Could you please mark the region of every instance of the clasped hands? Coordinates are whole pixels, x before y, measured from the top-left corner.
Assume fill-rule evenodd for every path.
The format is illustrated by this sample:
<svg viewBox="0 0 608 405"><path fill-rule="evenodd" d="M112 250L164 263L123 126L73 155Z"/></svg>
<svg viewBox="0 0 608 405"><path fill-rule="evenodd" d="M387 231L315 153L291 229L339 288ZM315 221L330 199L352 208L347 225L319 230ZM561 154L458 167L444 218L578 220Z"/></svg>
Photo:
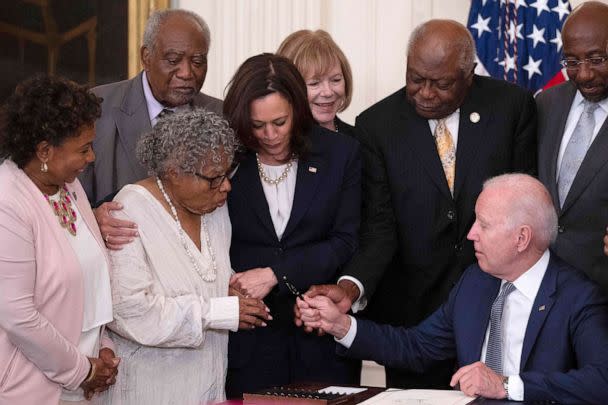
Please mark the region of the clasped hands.
<svg viewBox="0 0 608 405"><path fill-rule="evenodd" d="M347 314L352 302L345 288L335 285L312 286L303 296L304 300L298 299L294 308L296 325L303 326L308 333L316 329L319 334L327 333L339 339L343 338L347 333L351 325L351 318ZM479 360L478 362L459 368L452 377L450 382L451 386L462 391L467 396L479 396L491 399L505 399L507 395L503 385L503 377L492 370Z"/></svg>
<svg viewBox="0 0 608 405"><path fill-rule="evenodd" d="M253 329L256 327L263 327L267 326L266 321L273 319L268 308L262 300L272 289L277 284L277 280L272 269L267 267L251 269L247 271L233 274L230 280L229 287L229 295L239 297L239 329Z"/></svg>
<svg viewBox="0 0 608 405"><path fill-rule="evenodd" d="M87 379L81 383L80 387L83 389L85 398L89 401L95 393L103 392L116 382L116 378L118 371L118 366L120 362L120 358L117 358L112 350L108 348L102 348L99 352L99 358L93 358L89 357L88 359L91 364L91 369L90 374Z"/></svg>

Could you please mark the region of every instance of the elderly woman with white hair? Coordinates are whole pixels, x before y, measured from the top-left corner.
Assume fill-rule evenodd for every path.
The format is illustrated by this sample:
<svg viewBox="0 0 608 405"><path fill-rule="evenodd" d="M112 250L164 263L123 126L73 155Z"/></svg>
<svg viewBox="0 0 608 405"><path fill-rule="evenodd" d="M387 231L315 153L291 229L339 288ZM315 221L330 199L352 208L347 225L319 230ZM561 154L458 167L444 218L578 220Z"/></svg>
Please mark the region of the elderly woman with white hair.
<svg viewBox="0 0 608 405"><path fill-rule="evenodd" d="M138 224L140 237L120 250L112 252L114 317L113 329L118 354L123 360L124 372L106 398L106 403L137 404L197 404L225 399L224 384L227 362L228 331L263 326L270 317L268 310L261 300L229 295L229 279L232 273L229 255L231 228L225 201L231 188L229 178L237 141L226 120L201 108L189 112L172 114L159 121L152 131L141 138L137 150L138 159L148 169L151 176L135 184L125 186L114 198L125 206L117 215Z"/></svg>

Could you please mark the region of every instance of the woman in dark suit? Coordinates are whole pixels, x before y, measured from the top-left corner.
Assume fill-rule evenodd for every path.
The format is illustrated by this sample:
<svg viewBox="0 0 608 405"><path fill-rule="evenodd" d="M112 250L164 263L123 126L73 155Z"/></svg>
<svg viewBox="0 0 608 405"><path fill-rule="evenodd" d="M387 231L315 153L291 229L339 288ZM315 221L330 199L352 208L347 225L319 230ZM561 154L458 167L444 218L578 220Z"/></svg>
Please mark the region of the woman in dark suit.
<svg viewBox="0 0 608 405"><path fill-rule="evenodd" d="M227 199L233 228L230 256L235 273L230 286L240 290L243 295L264 299L274 318L266 327L231 334L229 345L229 366L226 389L228 398L240 397L242 393L300 381L318 381L336 384L357 383L359 378L357 363L336 356L334 339L306 333L294 325L292 311L295 298L292 289L304 292L312 285L334 282L339 270L350 258L356 249L360 215L360 198L361 165L358 142L341 134L332 134L326 129L315 124L307 99L305 83L295 66L285 58L270 54L261 54L245 61L231 81L224 105L224 113L247 150L232 181L233 190Z"/></svg>
<svg viewBox="0 0 608 405"><path fill-rule="evenodd" d="M345 55L327 32L323 30L299 30L286 37L277 50L277 54L285 57L294 63L305 80L309 104L314 118L317 123L331 131L340 132L347 135L354 136L354 127L340 120L337 114L347 109L352 99L353 85L352 72L348 61Z"/></svg>

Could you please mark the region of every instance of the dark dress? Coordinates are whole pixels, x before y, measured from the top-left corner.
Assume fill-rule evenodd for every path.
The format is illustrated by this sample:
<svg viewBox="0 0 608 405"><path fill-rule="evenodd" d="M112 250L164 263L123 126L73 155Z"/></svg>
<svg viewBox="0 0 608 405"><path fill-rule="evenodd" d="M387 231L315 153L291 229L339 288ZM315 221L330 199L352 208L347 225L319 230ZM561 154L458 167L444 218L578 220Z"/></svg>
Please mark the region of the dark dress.
<svg viewBox="0 0 608 405"><path fill-rule="evenodd" d="M240 398L243 392L251 392L277 385L309 381L337 384L358 384L360 376L360 362L340 357L335 353L336 345L333 337L306 333L293 323L294 297L282 281L284 275L302 293L315 284L335 283L338 274L357 248L360 218L361 182L361 165L358 141L315 125L309 136L311 146L309 155L298 160L297 178L291 215L281 241L277 238L257 168L255 155L252 151L245 155L232 182L232 191L229 195L228 202L233 231L230 255L234 271L240 272L259 267L271 267L280 282L264 299L274 319L265 327L230 334L229 351L229 364L226 388L228 398Z"/></svg>

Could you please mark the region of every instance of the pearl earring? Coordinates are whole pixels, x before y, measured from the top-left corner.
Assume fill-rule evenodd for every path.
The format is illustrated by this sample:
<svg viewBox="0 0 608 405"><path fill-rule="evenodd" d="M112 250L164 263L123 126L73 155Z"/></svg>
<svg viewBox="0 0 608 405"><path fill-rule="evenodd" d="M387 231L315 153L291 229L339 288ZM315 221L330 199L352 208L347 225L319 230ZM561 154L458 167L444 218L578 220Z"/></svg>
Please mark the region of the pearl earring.
<svg viewBox="0 0 608 405"><path fill-rule="evenodd" d="M44 173L47 173L48 171L48 166L46 162L42 162L41 165L40 171Z"/></svg>

